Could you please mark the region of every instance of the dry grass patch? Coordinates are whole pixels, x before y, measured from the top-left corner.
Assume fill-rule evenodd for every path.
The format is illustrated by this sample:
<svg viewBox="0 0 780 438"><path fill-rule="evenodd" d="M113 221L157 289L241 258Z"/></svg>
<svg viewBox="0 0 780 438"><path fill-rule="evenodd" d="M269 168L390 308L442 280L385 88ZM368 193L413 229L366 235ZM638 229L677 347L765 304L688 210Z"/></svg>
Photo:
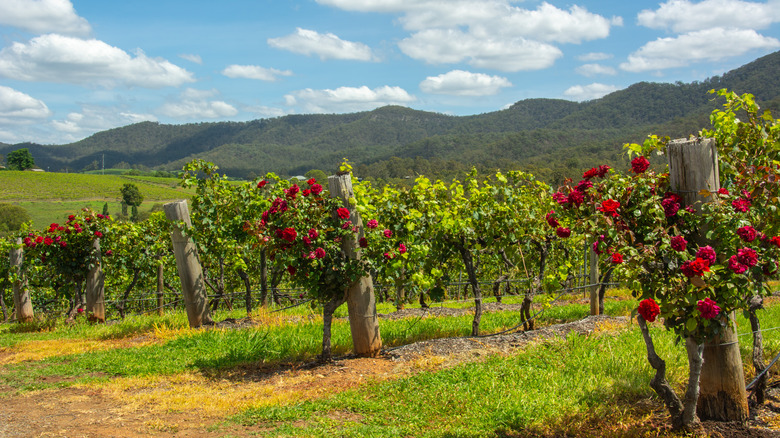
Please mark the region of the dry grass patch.
<svg viewBox="0 0 780 438"><path fill-rule="evenodd" d="M61 356L120 348L140 347L158 342L155 338L146 337L112 340L78 339L32 340L20 342L12 347L0 350L0 365L14 364L27 361L39 361L50 357Z"/></svg>

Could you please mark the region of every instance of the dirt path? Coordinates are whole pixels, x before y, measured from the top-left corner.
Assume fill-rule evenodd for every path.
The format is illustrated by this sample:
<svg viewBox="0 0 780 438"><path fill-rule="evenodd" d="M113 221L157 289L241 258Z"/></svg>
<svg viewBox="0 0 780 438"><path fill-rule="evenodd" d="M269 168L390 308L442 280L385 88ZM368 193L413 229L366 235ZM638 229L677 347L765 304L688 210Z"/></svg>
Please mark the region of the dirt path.
<svg viewBox="0 0 780 438"><path fill-rule="evenodd" d="M140 378L119 378L105 383L46 390L0 398L0 438L39 437L196 437L250 436L263 430L259 427L221 423L224 418L251 406L276 405L287 402L311 399L357 387L369 381L401 378L422 370L440 369L468 361L479 360L493 354L508 354L532 342L566 334L572 331L585 334L626 324L626 319L601 316L566 324L555 325L532 332L482 338L454 338L425 341L389 350L379 358L343 358L327 365L293 365L271 368L253 365L210 376L198 373ZM714 436L759 437L776 436L780 434L753 426L717 425L707 426ZM0 387L0 393L11 392L9 388Z"/></svg>

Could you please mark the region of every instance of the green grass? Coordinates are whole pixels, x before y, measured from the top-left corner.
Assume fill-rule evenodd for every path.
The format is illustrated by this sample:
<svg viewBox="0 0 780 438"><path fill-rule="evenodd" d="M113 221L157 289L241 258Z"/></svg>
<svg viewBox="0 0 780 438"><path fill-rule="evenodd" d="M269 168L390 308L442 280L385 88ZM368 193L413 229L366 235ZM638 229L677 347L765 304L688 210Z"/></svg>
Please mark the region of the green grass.
<svg viewBox="0 0 780 438"><path fill-rule="evenodd" d="M193 192L179 187L179 180L174 178L157 178L145 176L69 174L60 173L4 171L0 173L0 202L11 203L25 208L32 217L34 229L44 227L53 222L60 222L69 215L87 206L101 213L105 202L109 202L109 213L115 214L121 211L120 200L120 189L126 183L136 184L145 199L139 210L148 211L154 204L177 199L189 198Z"/></svg>

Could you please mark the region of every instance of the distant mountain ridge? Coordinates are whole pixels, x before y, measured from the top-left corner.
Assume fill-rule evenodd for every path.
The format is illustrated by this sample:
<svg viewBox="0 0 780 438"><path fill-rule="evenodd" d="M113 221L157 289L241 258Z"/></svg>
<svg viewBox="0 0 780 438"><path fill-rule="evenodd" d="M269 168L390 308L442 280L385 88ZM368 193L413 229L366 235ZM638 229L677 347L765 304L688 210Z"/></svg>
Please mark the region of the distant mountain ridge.
<svg viewBox="0 0 780 438"><path fill-rule="evenodd" d="M738 93L752 92L763 107L780 108L780 52L775 52L727 73L701 82L668 84L642 82L595 100L580 103L557 99L531 99L520 101L504 110L469 116L453 116L396 106L388 106L369 111L346 114L295 115L244 122L224 122L172 125L144 122L100 132L80 141L66 145L0 144L1 155L25 146L42 169L78 171L99 163L108 168L121 163L164 170L177 170L195 157L215 162L225 173L240 177L254 177L272 171L282 175L297 175L312 169L334 170L345 157L367 176L387 179L427 169L433 173L473 166L492 168L523 167L552 179L558 178L569 169L578 169L600 162L619 162L620 144L630 141L640 141L648 134L687 136L707 126L709 113L720 104L707 90L727 88Z"/></svg>

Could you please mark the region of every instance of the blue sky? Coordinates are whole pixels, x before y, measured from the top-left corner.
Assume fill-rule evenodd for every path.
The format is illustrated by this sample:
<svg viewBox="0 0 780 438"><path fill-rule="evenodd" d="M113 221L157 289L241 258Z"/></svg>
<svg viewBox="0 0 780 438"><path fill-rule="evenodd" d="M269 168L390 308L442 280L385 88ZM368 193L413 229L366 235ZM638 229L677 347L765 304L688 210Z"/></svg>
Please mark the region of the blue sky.
<svg viewBox="0 0 780 438"><path fill-rule="evenodd" d="M519 100L542 97L581 101L597 98L640 81L669 82L702 80L725 72L780 49L780 0L670 0L663 2L612 0L599 1L429 0L131 0L119 2L100 0L0 0L0 142L58 144L79 140L96 132L146 120L177 124L227 120L241 121L295 114L356 112L391 104L455 115L469 115L499 110Z"/></svg>

